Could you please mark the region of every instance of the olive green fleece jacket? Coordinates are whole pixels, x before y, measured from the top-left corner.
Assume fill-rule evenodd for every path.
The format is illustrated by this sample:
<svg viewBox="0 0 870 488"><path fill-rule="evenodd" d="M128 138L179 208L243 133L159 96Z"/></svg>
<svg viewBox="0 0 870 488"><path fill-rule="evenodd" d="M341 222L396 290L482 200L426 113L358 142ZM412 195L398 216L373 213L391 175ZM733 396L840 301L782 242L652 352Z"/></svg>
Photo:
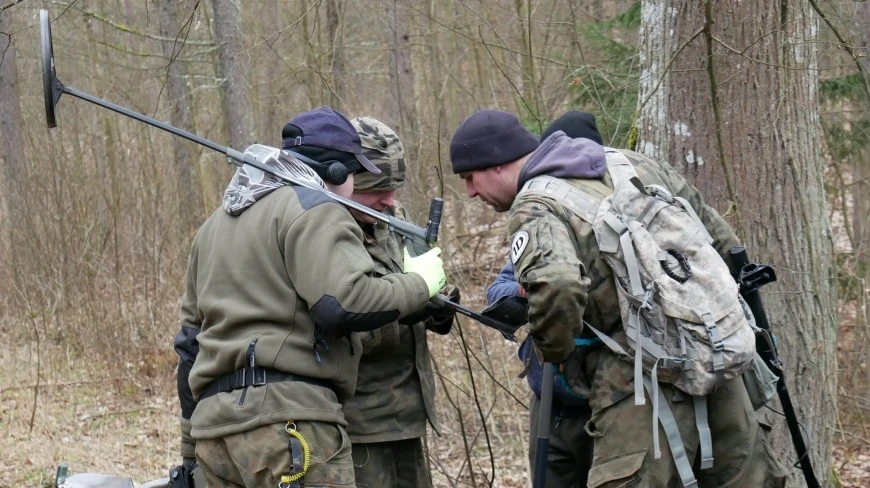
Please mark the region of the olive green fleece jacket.
<svg viewBox="0 0 870 488"><path fill-rule="evenodd" d="M375 265L363 246L363 233L349 212L322 192L298 186L286 186L273 191L235 217L220 208L210 216L196 234L189 258L186 287L180 313L182 327L198 329L199 352L188 378L193 396L196 400L214 379L244 366L252 348L256 365L325 382L331 387L298 381L283 381L213 395L198 402L188 425L182 418L182 438L192 440L223 437L265 425L290 420L307 420L345 423L340 404L353 395L362 346L353 331L372 329L424 308L428 300L427 285L420 275L396 273L381 277L370 277Z"/></svg>

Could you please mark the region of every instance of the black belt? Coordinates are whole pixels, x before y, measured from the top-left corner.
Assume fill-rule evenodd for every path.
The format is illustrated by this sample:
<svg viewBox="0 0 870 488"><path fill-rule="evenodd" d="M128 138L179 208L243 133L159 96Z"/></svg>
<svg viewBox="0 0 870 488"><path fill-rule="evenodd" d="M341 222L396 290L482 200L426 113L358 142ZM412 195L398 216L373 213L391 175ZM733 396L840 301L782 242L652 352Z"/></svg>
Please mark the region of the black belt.
<svg viewBox="0 0 870 488"><path fill-rule="evenodd" d="M198 401L201 401L220 392L227 392L251 386L255 387L264 385L268 383L287 381L298 381L329 388L332 387L325 381L303 376L286 373L273 369L258 367L238 369L220 377L207 385L200 396Z"/></svg>

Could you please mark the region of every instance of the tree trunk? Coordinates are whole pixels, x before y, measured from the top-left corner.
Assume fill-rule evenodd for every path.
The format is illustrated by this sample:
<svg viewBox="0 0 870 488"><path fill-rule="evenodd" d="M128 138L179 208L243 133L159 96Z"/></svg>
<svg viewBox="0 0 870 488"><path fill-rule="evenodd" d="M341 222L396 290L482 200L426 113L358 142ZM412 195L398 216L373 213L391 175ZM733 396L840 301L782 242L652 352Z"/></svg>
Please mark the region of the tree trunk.
<svg viewBox="0 0 870 488"><path fill-rule="evenodd" d="M257 134L258 140L269 141L275 141L279 148L281 144L281 130L291 114L287 114L284 101L287 90L273 81L280 77L281 65L271 55L263 66L263 79L267 81L260 86L260 110L263 116L254 121L255 125L261 123L263 124ZM272 51L274 46L281 38L281 30L283 26L283 9L279 8L277 0L268 0L263 3L262 9L265 14L261 20L262 24L260 28L264 30L263 41Z"/></svg>
<svg viewBox="0 0 870 488"><path fill-rule="evenodd" d="M346 79L342 20L343 12L343 2L340 0L327 0L326 4L327 10L328 44L329 48L331 72L333 81L331 89L330 103L332 107L339 111L343 111L343 104L347 102L347 83Z"/></svg>
<svg viewBox="0 0 870 488"><path fill-rule="evenodd" d="M242 151L254 140L251 131L252 116L246 96L248 91L245 57L242 47L240 27L242 18L240 0L212 0L214 20L214 34L219 53L220 75L223 79L222 88L223 113L226 119L229 141L233 148Z"/></svg>
<svg viewBox="0 0 870 488"><path fill-rule="evenodd" d="M537 89L536 71L532 40L532 31L531 6L529 0L514 0L514 6L519 25L522 47L520 52L522 71L522 99L517 104L517 109L521 119L536 119L539 130L543 130L540 123L539 96Z"/></svg>
<svg viewBox="0 0 870 488"><path fill-rule="evenodd" d="M667 160L701 190L708 202L729 218L754 260L774 266L780 281L764 289L767 309L785 364L788 385L801 422L807 428L812 461L820 481L825 485L830 472L833 426L837 405L835 278L830 225L827 218L819 145L816 51L812 41L819 27L817 18L806 0L783 2L699 2L687 0L645 0L642 5L641 52L641 115L638 123L639 151L661 160ZM787 431L782 423L775 434L775 449L783 465L790 465L796 457Z"/></svg>
<svg viewBox="0 0 870 488"><path fill-rule="evenodd" d="M104 243L110 243L113 259L115 279L119 279L120 273L122 248L119 232L120 223L122 216L124 189L119 147L119 126L116 115L107 110L100 110L98 114L101 129L102 153L97 153L100 159L99 172L102 179L103 197L112 219L106 226ZM97 86L113 86L103 81L108 78L105 68L111 64L107 48L109 44L106 25L95 19L89 19L89 58L94 70L94 79ZM106 18L103 4L94 2L91 6L91 10L97 12L101 18Z"/></svg>
<svg viewBox="0 0 870 488"><path fill-rule="evenodd" d="M161 49L167 60L166 70L167 74L166 83L169 102L171 106L170 122L172 126L191 132L196 133L191 110L189 104L189 94L186 83L186 68L176 57L180 55L181 50L184 46L185 32L180 30L179 16L177 0L160 0L159 11L160 33L165 39L161 41ZM200 216L204 211L196 168L198 153L191 143L180 137L172 137L173 159L171 163L175 180L176 215L185 235L195 228ZM174 42L167 39L175 39Z"/></svg>
<svg viewBox="0 0 870 488"><path fill-rule="evenodd" d="M853 248L860 286L857 302L864 305L870 298L870 226L865 220L870 213L870 151L866 146L854 157L853 168L853 184L851 189L852 203ZM870 81L870 34L870 1L855 2L854 30L857 40L856 53L861 56L858 61L863 69L860 75L865 77L865 87ZM870 340L870 325L867 320L869 311L864 306L857 314L856 330L863 331L862 346L855 348L859 351L865 351ZM870 99L863 98L862 110L860 123L854 125L865 129L870 128ZM870 399L870 368L865 367L864 387L865 397Z"/></svg>
<svg viewBox="0 0 870 488"><path fill-rule="evenodd" d="M313 13L307 13L301 17L301 31L302 39L301 46L303 46L306 64L304 73L305 81L302 85L307 95L310 105L320 104L323 97L321 96L323 83L318 74L321 70L319 64L317 54L315 50L320 44L318 39L319 23L315 20L314 25L310 25L309 18L316 18L316 10L312 10ZM303 4L301 7L303 12L308 12L310 7L308 0L301 0Z"/></svg>
<svg viewBox="0 0 870 488"><path fill-rule="evenodd" d="M428 194L424 189L429 187L425 169L422 165L419 149L418 117L413 66L411 55L410 30L412 19L410 14L411 6L403 6L396 0L386 2L384 19L387 25L386 37L389 48L389 88L390 102L383 121L397 132L404 146L406 166L406 182L398 197L405 204L413 220L419 222L425 217L428 203L421 198L414 198L415 195ZM421 8L426 8L424 4L417 2Z"/></svg>
<svg viewBox="0 0 870 488"><path fill-rule="evenodd" d="M870 153L865 149L855 157L853 171L853 186L851 191L853 207L853 243L856 260L860 269L864 270L863 278L870 282L870 227L864 220L870 213ZM863 70L860 74L866 77L870 75L870 31L867 27L870 23L870 2L866 1L855 2L855 31L857 43L855 50L861 56L858 61L861 65ZM863 104L864 112L860 114L863 123L857 127L868 127L867 121L870 120L870 113L866 112L870 100L865 99ZM870 288L870 284L866 284L865 289Z"/></svg>
<svg viewBox="0 0 870 488"><path fill-rule="evenodd" d="M13 31L10 11L0 14L0 115L0 136L3 142L0 158L3 162L4 174L4 190L0 201L4 201L6 214L10 224L8 229L16 229L18 220L16 216L22 211L21 200L23 189L21 188L25 158L23 140L21 132L22 120L19 106L18 87L16 69L16 49L12 42L12 38L9 33Z"/></svg>

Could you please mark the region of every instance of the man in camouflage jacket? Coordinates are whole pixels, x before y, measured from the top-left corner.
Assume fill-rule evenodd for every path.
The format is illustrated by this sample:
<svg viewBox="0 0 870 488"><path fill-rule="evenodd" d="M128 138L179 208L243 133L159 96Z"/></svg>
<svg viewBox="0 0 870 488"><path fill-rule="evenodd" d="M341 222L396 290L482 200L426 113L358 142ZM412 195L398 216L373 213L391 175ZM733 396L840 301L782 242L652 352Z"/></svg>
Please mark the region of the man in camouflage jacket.
<svg viewBox="0 0 870 488"><path fill-rule="evenodd" d="M585 488L593 457L593 439L584 429L591 416L588 399L576 397L566 390L564 400L555 392L552 400L551 425L548 442L546 480L547 488ZM518 356L525 366L526 379L533 391L529 407L530 413L529 440L529 465L535 467L537 454L537 438L540 414L540 400L539 391L542 378L542 369L528 343L533 338L528 335L518 351ZM541 142L560 130L570 138L587 138L601 145L602 141L594 114L571 110L553 121L541 134ZM516 282L513 263L509 260L486 290L488 303L492 304L505 295L527 296L525 290ZM603 345L597 337L574 342L576 347L585 351L575 351L576 356Z"/></svg>
<svg viewBox="0 0 870 488"><path fill-rule="evenodd" d="M224 203L205 222L195 236L189 258L186 285L180 310L181 328L175 344L179 356L178 385L181 408L182 451L186 466L194 454L209 487L240 486L250 487L277 486L282 476L302 469L307 451L309 465L303 479L305 487L351 487L355 485L350 442L341 405L353 395L362 348L357 331L371 330L418 311L444 286L443 269L435 249L403 269L420 271L373 276L375 266L364 247L362 231L347 209L323 192L310 187L321 187L348 198L352 192L354 172L380 170L364 157L356 130L342 114L323 106L296 116L284 129L284 146L307 158L304 164L287 152L276 150L264 163L273 170L307 182L307 186L293 185L249 166L238 168L224 195Z"/></svg>
<svg viewBox="0 0 870 488"><path fill-rule="evenodd" d="M426 336L427 329L443 335L449 333L455 314L450 310L416 313L375 330L359 333L363 347L355 395L344 405L348 433L352 442L357 487L397 487L424 488L432 486L423 444L427 419L437 434L442 432L435 414L435 391L434 376ZM404 185L405 163L403 146L395 132L374 117L359 117L351 120L360 136L365 156L381 170L381 174L361 174L355 179L352 199L369 207L405 219L404 209L395 201L395 192ZM385 276L403 268L402 236L389 230L385 224L357 212L352 212L363 230L365 246L375 265L374 276Z"/></svg>
<svg viewBox="0 0 870 488"><path fill-rule="evenodd" d="M515 277L528 294L530 333L543 361L565 365L573 353L575 337L591 337L582 324L587 321L626 347L614 279L609 266L601 259L592 227L555 199L532 193L518 194L526 181L543 174L568 181L593 178L611 187L602 146L588 139L571 139L560 133L541 143L521 125L516 116L501 111L483 110L468 117L455 132L450 145L452 169L464 179L469 197L478 197L499 212L509 212L509 230L512 236L510 258L515 267ZM587 483L590 488L632 486L655 487L680 486L680 479L667 444L663 444L660 459L654 458L651 422L652 404L634 405L632 365L603 347L588 355L577 375L590 387L592 416L585 429L594 439L594 455ZM715 466L702 472L696 462L693 470L700 486L784 486L784 469L772 456L766 437L767 426L761 425L740 378L735 378L707 397ZM691 203L714 240L715 247L724 258L738 241L734 233L714 209L706 205L698 192L670 167L630 151L621 151L628 157L644 184L658 184ZM673 387L661 383L661 390L674 414L690 461L697 458L699 444L692 401L678 401Z"/></svg>

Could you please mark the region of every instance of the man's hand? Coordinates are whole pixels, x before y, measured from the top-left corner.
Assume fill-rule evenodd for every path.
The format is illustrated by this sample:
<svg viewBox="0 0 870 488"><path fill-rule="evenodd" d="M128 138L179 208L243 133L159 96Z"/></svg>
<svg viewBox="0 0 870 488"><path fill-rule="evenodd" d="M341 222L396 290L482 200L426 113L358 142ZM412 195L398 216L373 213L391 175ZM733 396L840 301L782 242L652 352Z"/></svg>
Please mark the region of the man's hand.
<svg viewBox="0 0 870 488"><path fill-rule="evenodd" d="M197 465L196 459L189 457L183 457L183 462L181 466L175 466L169 469L169 482L167 486L170 488L194 488L193 475L193 471Z"/></svg>
<svg viewBox="0 0 870 488"><path fill-rule="evenodd" d="M432 331L442 335L448 334L452 327L456 311L451 308L443 306L438 306L430 302L427 308L430 314L430 318L427 322L427 328ZM447 297L449 301L458 304L460 303L461 295L459 289L455 286L449 283L439 292Z"/></svg>
<svg viewBox="0 0 870 488"><path fill-rule="evenodd" d="M406 247L404 250L403 271L406 273L415 273L419 275L423 278L427 285L430 298L438 294L438 291L446 285L446 275L443 266L443 262L439 256L441 252L440 248L436 247L417 257L411 257Z"/></svg>
<svg viewBox="0 0 870 488"><path fill-rule="evenodd" d="M439 292L446 296L450 301L458 304L460 303L461 295L460 290L456 286L452 284L448 284Z"/></svg>

